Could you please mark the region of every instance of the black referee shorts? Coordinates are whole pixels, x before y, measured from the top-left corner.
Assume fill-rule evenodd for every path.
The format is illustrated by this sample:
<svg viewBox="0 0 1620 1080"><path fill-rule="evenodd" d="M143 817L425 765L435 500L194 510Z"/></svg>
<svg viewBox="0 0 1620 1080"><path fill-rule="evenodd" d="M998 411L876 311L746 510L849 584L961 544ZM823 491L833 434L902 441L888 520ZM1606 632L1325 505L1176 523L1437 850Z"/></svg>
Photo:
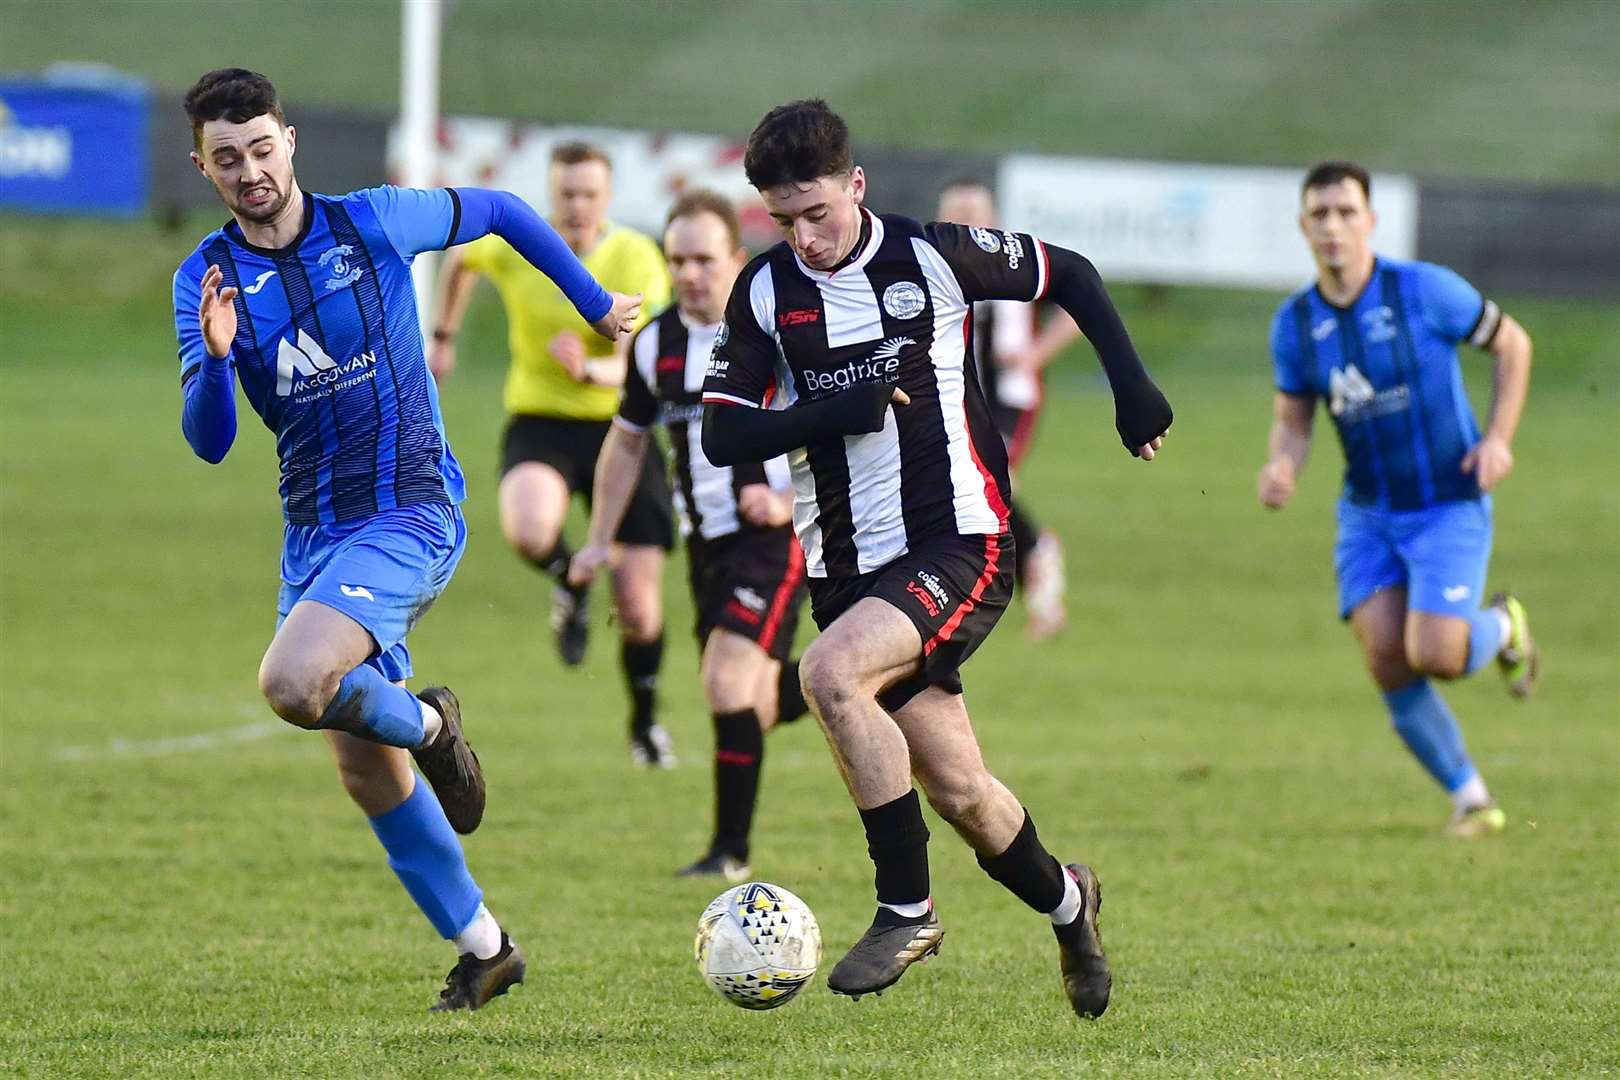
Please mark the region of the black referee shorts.
<svg viewBox="0 0 1620 1080"><path fill-rule="evenodd" d="M783 662L791 658L799 615L805 593L804 557L791 527L773 528L746 527L726 536L708 540L695 533L687 538L689 576L695 611L695 632L701 648L715 628L722 628L752 641L774 659Z"/></svg>
<svg viewBox="0 0 1620 1080"><path fill-rule="evenodd" d="M512 415L503 434L501 476L520 463L539 462L560 472L571 493L583 494L588 506L592 498L596 462L612 421L589 421L523 414ZM622 544L657 546L667 551L673 548L675 532L670 492L661 453L655 439L649 439L638 483L615 539Z"/></svg>
<svg viewBox="0 0 1620 1080"><path fill-rule="evenodd" d="M878 699L886 710L895 711L931 684L956 695L963 691L959 668L986 638L1010 602L1014 580L1014 551L1011 536L1003 535L952 535L925 541L880 569L849 578L809 578L813 620L822 631L862 598L872 596L884 600L912 620L923 641L920 671L886 688Z"/></svg>

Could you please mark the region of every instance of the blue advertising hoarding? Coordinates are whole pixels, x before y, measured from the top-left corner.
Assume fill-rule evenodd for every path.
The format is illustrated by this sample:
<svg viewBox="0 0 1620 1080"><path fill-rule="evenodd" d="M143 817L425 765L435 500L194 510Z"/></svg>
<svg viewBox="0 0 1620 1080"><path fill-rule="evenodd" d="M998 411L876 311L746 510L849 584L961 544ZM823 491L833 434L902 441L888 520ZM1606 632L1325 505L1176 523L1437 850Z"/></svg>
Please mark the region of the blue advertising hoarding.
<svg viewBox="0 0 1620 1080"><path fill-rule="evenodd" d="M133 216L146 208L150 186L149 139L150 95L144 86L123 80L73 81L19 77L0 77L0 210Z"/></svg>

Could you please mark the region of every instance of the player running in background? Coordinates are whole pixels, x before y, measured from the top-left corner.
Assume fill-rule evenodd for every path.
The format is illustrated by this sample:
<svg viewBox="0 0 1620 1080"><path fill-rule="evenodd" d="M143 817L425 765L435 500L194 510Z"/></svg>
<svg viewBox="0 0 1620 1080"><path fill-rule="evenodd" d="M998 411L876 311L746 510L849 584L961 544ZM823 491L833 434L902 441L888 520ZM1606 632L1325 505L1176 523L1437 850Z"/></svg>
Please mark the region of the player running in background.
<svg viewBox="0 0 1620 1080"><path fill-rule="evenodd" d="M786 459L718 467L707 460L700 444L702 387L728 297L746 258L733 205L715 192L697 191L681 196L669 214L663 248L674 280L677 302L634 336L623 400L597 463L589 537L574 560L570 578L583 586L611 559L613 536L631 498L638 464L645 456L653 423L663 422L671 441L677 490L687 513L689 573L701 654L701 674L715 729L715 829L708 853L680 872L682 876L722 876L737 883L750 877L750 839L766 733L776 722L797 719L806 709L791 651L804 589L804 559L791 529L792 491Z"/></svg>
<svg viewBox="0 0 1620 1080"><path fill-rule="evenodd" d="M550 619L563 662L575 666L584 659L588 629L588 590L570 586L566 575L572 551L561 533L573 493L590 499L597 456L618 403L628 342L597 341L565 295L498 237L489 237L450 254L441 270L439 312L429 366L441 383L454 369L456 336L477 276L486 275L498 289L507 314L511 359L503 399L510 419L504 434L499 504L503 532L514 551L555 580ZM661 589L664 555L675 543L670 496L656 448L649 446L628 511L616 537L621 546L612 574L621 645L621 665L630 699L629 742L632 759L641 766L674 766L673 748L666 730L656 722L656 690L663 652ZM642 324L669 301L668 276L655 242L639 232L612 224L605 218L612 192L610 162L600 149L577 141L554 147L548 175L553 225L588 270L608 288L644 297Z"/></svg>
<svg viewBox="0 0 1620 1080"><path fill-rule="evenodd" d="M524 957L485 907L456 835L478 827L486 798L479 762L463 735L457 697L441 686L412 695L403 685L413 672L406 633L445 588L465 548L464 477L446 441L432 380L428 377L409 266L415 254L493 233L504 237L564 289L593 328L608 338L629 330L640 301L604 292L542 220L511 194L477 189L430 191L381 187L335 197L301 192L293 171L296 130L285 122L274 86L260 74L227 68L202 76L184 98L194 137L192 159L231 212L232 220L203 239L174 275L173 293L184 399L182 430L196 454L212 464L224 459L236 436L235 382L277 440L285 523L277 629L261 665L258 684L272 709L291 724L327 734L345 790L366 814L394 872L431 923L460 953L435 1010L476 1009L524 978ZM410 763L413 756L433 790L418 782Z"/></svg>
<svg viewBox="0 0 1620 1080"><path fill-rule="evenodd" d="M1107 1006L1112 979L1097 930L1100 883L1084 865L1062 866L1046 851L1020 801L986 769L963 701L959 667L986 637L1009 602L1012 586L1006 456L968 361L970 304L984 299L1056 300L1096 345L1115 394L1118 431L1132 453L1151 460L1171 420L1171 409L1144 369L1094 267L1082 257L1023 234L874 214L864 208L865 176L852 162L847 125L821 100L791 102L768 113L748 138L744 168L785 239L746 265L730 298L704 390L703 450L718 465L788 454L796 491L795 526L807 563L813 616L822 633L801 658L801 680L862 819L875 868L878 908L870 930L831 971L829 988L853 996L880 991L937 948L943 933L931 900L925 823L911 777L976 853L985 872L1054 924L1065 991L1077 1014L1099 1016Z"/></svg>
<svg viewBox="0 0 1620 1080"><path fill-rule="evenodd" d="M1335 556L1341 618L1348 618L1401 739L1454 802L1449 834L1473 838L1500 831L1507 822L1466 751L1457 722L1429 679L1455 680L1496 659L1511 693L1524 698L1536 687L1540 661L1521 603L1503 592L1481 607L1492 539L1491 492L1513 469L1511 445L1527 395L1533 345L1524 329L1455 273L1440 266L1375 256L1369 238L1376 223L1367 171L1354 164L1328 161L1312 168L1304 181L1299 223L1318 267L1317 280L1281 305L1270 330L1277 388L1267 461L1258 478L1259 498L1270 509L1287 505L1310 448L1316 400L1325 400L1347 458ZM1494 356L1493 398L1488 427L1482 437L1464 391L1457 350L1463 341Z"/></svg>
<svg viewBox="0 0 1620 1080"><path fill-rule="evenodd" d="M1059 309L1037 330L1038 306L1001 298L974 303L972 318L976 370L991 416L1006 445L1011 476L1016 487L1018 466L1031 446L1044 397L1044 370L1081 333L1073 320ZM1026 635L1033 641L1046 640L1063 628L1067 621L1064 555L1058 534L1038 526L1016 495L1009 502L1009 529L1015 541L1015 577L1027 612ZM940 195L937 219L992 231L1000 226L991 189L977 180L958 180L947 186Z"/></svg>

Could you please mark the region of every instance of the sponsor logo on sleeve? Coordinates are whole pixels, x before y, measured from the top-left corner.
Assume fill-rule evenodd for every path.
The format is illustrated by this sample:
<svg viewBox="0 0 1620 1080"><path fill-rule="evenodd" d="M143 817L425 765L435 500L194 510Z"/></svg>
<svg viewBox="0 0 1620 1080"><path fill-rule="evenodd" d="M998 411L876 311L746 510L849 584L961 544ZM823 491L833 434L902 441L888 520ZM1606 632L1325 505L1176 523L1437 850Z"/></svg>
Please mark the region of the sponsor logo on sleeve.
<svg viewBox="0 0 1620 1080"><path fill-rule="evenodd" d="M729 325L726 321L722 321L717 329L714 341L714 347L717 349L725 346L729 340Z"/></svg>
<svg viewBox="0 0 1620 1080"><path fill-rule="evenodd" d="M1002 237L1003 247L1007 256L1009 270L1017 270L1026 254L1023 244L1016 234L1009 232L1003 232Z"/></svg>

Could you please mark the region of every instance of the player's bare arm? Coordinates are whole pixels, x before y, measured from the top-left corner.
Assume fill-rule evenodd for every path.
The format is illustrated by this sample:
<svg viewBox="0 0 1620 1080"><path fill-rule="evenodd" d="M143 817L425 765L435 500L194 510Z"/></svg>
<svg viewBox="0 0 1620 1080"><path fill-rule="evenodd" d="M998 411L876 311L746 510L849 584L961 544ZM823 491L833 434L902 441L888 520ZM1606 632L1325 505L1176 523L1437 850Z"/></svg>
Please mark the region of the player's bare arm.
<svg viewBox="0 0 1620 1080"><path fill-rule="evenodd" d="M610 425L599 454L593 480L592 510L586 541L570 562L568 574L569 583L579 588L593 581L597 572L612 560L613 539L619 529L639 480L641 466L650 436L646 431L633 431L616 421Z"/></svg>
<svg viewBox="0 0 1620 1080"><path fill-rule="evenodd" d="M1315 403L1315 396L1277 392L1274 399L1273 421L1268 440L1268 459L1258 476L1258 496L1263 505L1272 509L1282 509L1295 493L1298 473L1302 471L1310 451Z"/></svg>
<svg viewBox="0 0 1620 1080"><path fill-rule="evenodd" d="M435 309L438 313L433 330L428 359L429 370L440 384L454 371L456 360L456 340L469 302L477 283L477 274L467 267L459 248L447 252L439 270L435 290Z"/></svg>
<svg viewBox="0 0 1620 1080"><path fill-rule="evenodd" d="M1463 458L1461 467L1464 472L1474 472L1481 491L1490 492L1511 472L1514 462L1511 446L1527 398L1532 360L1533 344L1526 330L1511 317L1504 314L1488 348L1494 358L1492 402L1487 429L1482 439Z"/></svg>
<svg viewBox="0 0 1620 1080"><path fill-rule="evenodd" d="M1028 347L998 359L998 364L1003 367L1039 373L1052 363L1066 348L1082 335L1073 319L1062 311L1047 320L1034 340Z"/></svg>

